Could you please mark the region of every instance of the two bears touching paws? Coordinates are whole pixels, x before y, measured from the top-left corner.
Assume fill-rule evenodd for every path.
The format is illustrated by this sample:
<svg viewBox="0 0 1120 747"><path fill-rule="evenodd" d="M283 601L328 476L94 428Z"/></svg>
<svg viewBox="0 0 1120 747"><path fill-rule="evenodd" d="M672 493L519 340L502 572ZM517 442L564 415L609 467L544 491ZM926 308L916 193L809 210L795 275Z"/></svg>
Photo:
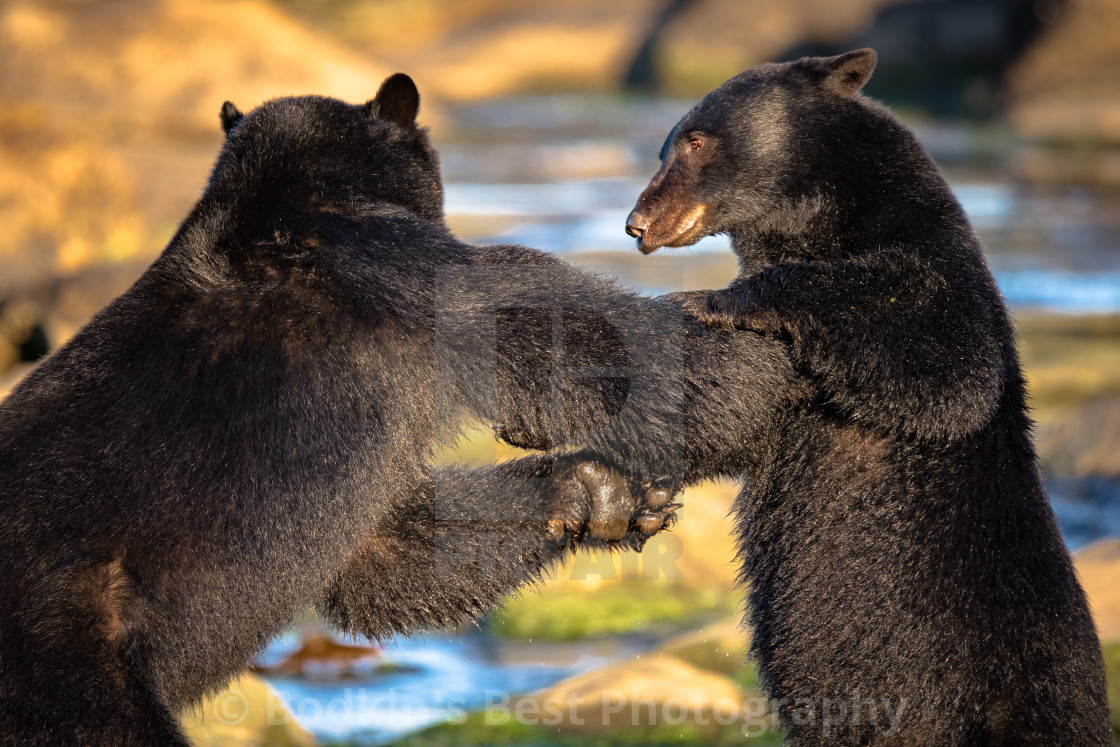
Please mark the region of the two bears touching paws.
<svg viewBox="0 0 1120 747"><path fill-rule="evenodd" d="M884 737L875 721L851 719L824 735L797 717L802 702L891 703L898 744L1111 744L1103 664L1093 622L1040 480L1010 318L962 208L910 130L859 91L875 69L874 51L755 67L712 91L672 129L661 150L661 165L627 222L643 253L728 233L741 273L729 289L650 299L528 247L462 243L446 226L438 155L416 120L420 96L410 77L394 74L362 105L314 95L272 100L245 114L228 102L220 112L226 139L203 196L143 277L21 382L0 409L0 744L188 745L175 716L246 669L263 646L310 605L342 630L376 639L474 620L580 546L635 548L674 521L678 488L720 475L743 482L734 512L755 659L791 745L877 745ZM429 456L470 418L496 423L499 438L546 453L477 469L432 467ZM554 355L586 373L554 378Z"/></svg>

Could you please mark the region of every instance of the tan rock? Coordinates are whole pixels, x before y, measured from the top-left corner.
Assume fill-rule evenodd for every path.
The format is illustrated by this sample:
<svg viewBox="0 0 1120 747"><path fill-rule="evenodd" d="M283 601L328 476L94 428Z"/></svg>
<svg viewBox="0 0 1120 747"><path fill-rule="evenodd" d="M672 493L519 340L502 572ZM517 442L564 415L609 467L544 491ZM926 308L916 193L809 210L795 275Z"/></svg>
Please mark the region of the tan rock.
<svg viewBox="0 0 1120 747"><path fill-rule="evenodd" d="M1120 642L1120 538L1107 538L1093 543L1076 553L1074 557L1077 572L1088 597L1101 641L1107 643Z"/></svg>
<svg viewBox="0 0 1120 747"><path fill-rule="evenodd" d="M732 481L707 482L683 492L675 499L684 505L678 512L679 521L671 531L661 533L651 538L641 553L578 553L555 573L556 580L547 582L549 587L594 589L603 583L617 580L626 581L672 582L694 588L730 593L735 585L738 565L735 561L736 547L733 535L733 520L729 515L738 488Z"/></svg>
<svg viewBox="0 0 1120 747"><path fill-rule="evenodd" d="M679 510L680 520L666 540L679 543L679 557L675 560L683 581L693 586L732 589L736 584L739 564L735 559L737 552L734 528L734 519L731 515L732 506L741 486L731 480L707 481L686 491L677 500L685 505Z"/></svg>
<svg viewBox="0 0 1120 747"><path fill-rule="evenodd" d="M664 34L661 55L666 81L674 90L689 94L710 89L753 65L777 59L793 45L809 41L827 43L845 40L872 25L879 10L900 0L850 0L843 2L828 0L754 0L750 3L731 0L698 0L669 25Z"/></svg>
<svg viewBox="0 0 1120 747"><path fill-rule="evenodd" d="M442 45L414 58L410 64L427 84L434 86L442 98L475 99L513 93L528 88L603 89L615 88L624 75L631 55L641 38L636 34L648 25L646 8L634 2L612 3L567 3L563 12L535 18L531 15L516 16L472 34L455 34Z"/></svg>
<svg viewBox="0 0 1120 747"><path fill-rule="evenodd" d="M297 20L265 0L109 0L77 3L66 0L16 0L0 4L0 217L5 229L0 238L0 285L22 285L89 266L138 256L153 257L200 193L222 138L217 112L226 98L247 110L268 98L299 93L326 94L357 102L373 97L382 78L394 69ZM435 97L427 86L421 118L427 125L439 120Z"/></svg>
<svg viewBox="0 0 1120 747"><path fill-rule="evenodd" d="M226 690L206 699L201 706L183 716L182 725L191 742L202 747L254 747L259 744L273 747L314 747L316 739L299 724L277 693L263 679L247 673Z"/></svg>
<svg viewBox="0 0 1120 747"><path fill-rule="evenodd" d="M6 371L0 375L0 402L2 402L7 396L30 371L34 368L34 364L20 364L13 368Z"/></svg>
<svg viewBox="0 0 1120 747"><path fill-rule="evenodd" d="M151 3L123 0L77 3L60 0L14 1L0 12L0 89L5 101L32 101L49 106L52 116L67 116L94 130L107 126L178 133L193 132L218 136L218 108L225 99L233 99L244 111L268 98L295 93L318 93L360 102L373 96L381 79L393 70L294 19L271 4L260 0L159 0Z"/></svg>
<svg viewBox="0 0 1120 747"><path fill-rule="evenodd" d="M375 674L398 674L403 672L418 671L415 668L382 661L382 649L356 640L352 642L341 640L330 630L317 622L308 622L299 626L300 645L282 660L269 665L259 664L253 667L252 672L272 676L278 676L328 682L346 679L359 679L367 681Z"/></svg>
<svg viewBox="0 0 1120 747"><path fill-rule="evenodd" d="M117 154L81 131L64 133L53 132L50 113L44 108L27 107L19 110L0 110L0 222L6 227L0 236L0 295L7 289L40 282L59 273L67 273L92 264L117 260L137 254L147 233L137 197L137 177Z"/></svg>
<svg viewBox="0 0 1120 747"><path fill-rule="evenodd" d="M1094 140L1120 144L1120 46L1116 42L1120 32L1120 0L1077 0L1076 2L1044 4L1055 12L1051 26L1014 67L1008 77L1011 122L1022 135L1043 140L1071 141Z"/></svg>
<svg viewBox="0 0 1120 747"><path fill-rule="evenodd" d="M749 694L727 677L697 668L672 656L656 654L613 665L568 679L532 697L532 702L540 714L563 714L563 726L584 728L591 731L633 726L648 726L665 721L665 717L702 723L718 719L731 724L740 713Z"/></svg>
<svg viewBox="0 0 1120 747"><path fill-rule="evenodd" d="M316 633L304 636L299 648L281 662L266 669L270 674L328 680L341 679L351 674L354 667L367 664L380 658L380 651L368 645L352 645L338 642L330 634Z"/></svg>
<svg viewBox="0 0 1120 747"><path fill-rule="evenodd" d="M1038 449L1049 472L1062 476L1078 477L1101 476L1115 478L1120 477L1120 396L1102 396L1093 399L1083 406L1070 409L1057 417L1039 434Z"/></svg>
<svg viewBox="0 0 1120 747"><path fill-rule="evenodd" d="M466 3L449 3L438 0L387 0L375 3L335 3L323 13L322 4L309 0L292 0L337 33L360 48L376 50L398 61L415 77L423 92L427 87L448 99L469 100L535 89L616 89L662 6L658 0L620 0L606 4L598 0L569 0L559 3L548 0L482 0Z"/></svg>
<svg viewBox="0 0 1120 747"><path fill-rule="evenodd" d="M737 673L746 665L750 636L749 629L741 624L742 616L737 614L716 621L698 630L686 632L671 638L658 649L659 653L674 656L696 667L730 675Z"/></svg>
<svg viewBox="0 0 1120 747"><path fill-rule="evenodd" d="M606 4L595 0L483 0L459 4L430 0L387 0L376 3L340 2L327 9L325 23L337 33L364 48L379 50L419 72L447 98L470 99L536 89L616 90L667 4L658 0L623 0ZM828 0L696 0L672 20L662 33L656 59L669 86L690 96L701 93L755 63L775 58L794 44L808 40L828 42L848 38L872 23L878 9L901 0L851 0L839 3ZM313 0L289 0L323 19L322 4Z"/></svg>

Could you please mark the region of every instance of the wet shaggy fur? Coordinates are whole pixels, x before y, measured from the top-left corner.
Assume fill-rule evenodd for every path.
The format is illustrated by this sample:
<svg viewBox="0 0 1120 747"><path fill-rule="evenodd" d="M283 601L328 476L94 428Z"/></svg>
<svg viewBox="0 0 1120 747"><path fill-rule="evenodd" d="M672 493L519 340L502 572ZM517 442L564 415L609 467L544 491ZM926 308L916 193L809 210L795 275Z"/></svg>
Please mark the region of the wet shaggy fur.
<svg viewBox="0 0 1120 747"><path fill-rule="evenodd" d="M727 290L679 295L686 309L716 328L758 331L786 344L795 367L813 389L808 403L790 408L776 419L766 453L744 473L748 483L737 502L743 582L748 583L753 654L793 745L1111 745L1103 663L1094 624L1040 480L1012 323L969 222L940 173L909 130L884 108L857 93L874 68L875 52L864 50L846 55L757 66L714 90L680 121L664 143L661 168L636 204L628 226L646 252L716 233L730 234L742 271ZM892 726L883 706L889 702L900 719Z"/></svg>
<svg viewBox="0 0 1120 747"><path fill-rule="evenodd" d="M345 630L376 637L471 620L568 551L576 537L550 538L547 521L558 510L567 530L596 519L597 505L568 468L578 459L531 458L480 470L430 468L431 449L469 417L487 418L539 445L589 444L611 462L633 464L650 477L666 465L690 474L729 462L722 423L732 418L743 435L761 431L795 379L782 346L757 335L716 332L683 320L671 304L638 297L541 253L515 246L476 247L459 242L445 229L437 157L414 119L418 100L410 80L394 75L375 99L360 107L321 97L278 99L244 115L230 104L221 111L228 137L203 195L161 256L133 286L41 365L0 406L0 745L185 745L174 716L245 669L262 647L310 603ZM652 510L612 546L631 547L666 518ZM711 373L746 362L756 369L723 385ZM701 406L688 403L710 389Z"/></svg>

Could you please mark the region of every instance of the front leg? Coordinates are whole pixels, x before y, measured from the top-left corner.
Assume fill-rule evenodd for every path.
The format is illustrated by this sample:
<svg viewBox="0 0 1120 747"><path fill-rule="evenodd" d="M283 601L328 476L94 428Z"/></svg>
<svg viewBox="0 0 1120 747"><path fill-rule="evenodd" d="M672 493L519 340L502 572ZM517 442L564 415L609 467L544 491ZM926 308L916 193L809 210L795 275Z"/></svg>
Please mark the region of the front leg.
<svg viewBox="0 0 1120 747"><path fill-rule="evenodd" d="M670 503L671 492L662 487L632 488L630 482L605 465L591 463L583 456L571 455L562 457L534 457L482 469L447 468L438 470L408 495L402 495L360 545L318 601L318 609L325 618L343 630L377 639L434 627L453 627L478 619L523 585L540 580L546 570L581 546L639 549L646 538L672 523L677 505Z"/></svg>
<svg viewBox="0 0 1120 747"><path fill-rule="evenodd" d="M785 344L768 336L711 329L686 316L665 298L643 298L541 253L517 247L480 248L476 261L440 276L438 317L439 366L456 385L446 390L455 403L485 421L501 424L510 443L537 449L565 446L586 447L645 479L671 476L676 484L688 485L710 477L740 475L769 446L768 430L776 413L788 407L803 387L791 366Z"/></svg>

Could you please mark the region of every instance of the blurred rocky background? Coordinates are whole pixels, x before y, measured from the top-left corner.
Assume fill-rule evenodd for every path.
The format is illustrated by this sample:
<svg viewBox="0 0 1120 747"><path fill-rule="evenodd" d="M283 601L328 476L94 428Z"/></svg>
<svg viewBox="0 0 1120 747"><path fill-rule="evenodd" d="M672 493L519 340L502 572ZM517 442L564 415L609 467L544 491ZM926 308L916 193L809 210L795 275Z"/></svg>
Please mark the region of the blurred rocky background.
<svg viewBox="0 0 1120 747"><path fill-rule="evenodd" d="M666 131L698 96L756 62L873 46L881 61L867 92L898 109L942 166L989 249L989 260L1018 321L1051 497L1094 607L1113 673L1113 702L1120 701L1120 250L1120 0L351 0L0 0L0 397L138 275L164 245L199 194L221 142L217 111L226 98L247 110L270 96L320 92L358 102L371 97L384 75L400 69L416 78L424 98L421 113L444 157L449 220L456 232L475 241L519 241L548 249L649 292L724 285L735 272L724 241L710 238L694 249L640 258L622 230L625 214L654 168L656 150ZM738 744L742 722L719 728L708 718L719 703L759 694L738 617L728 510L737 486L708 483L685 494L681 525L637 556L579 558L474 631L439 632L382 646L340 639L310 616L263 655L254 672L185 718L197 744L586 744ZM685 722L638 729L589 711L590 730L570 718L550 728L486 717L487 691L509 694L508 708L535 709L619 690L663 704L680 695ZM514 454L474 429L443 459L486 462ZM752 733L753 744L777 743L778 735Z"/></svg>
<svg viewBox="0 0 1120 747"><path fill-rule="evenodd" d="M32 334L57 346L89 312L78 309L67 323L49 318L68 295L56 283L88 268L147 262L160 248L199 192L220 141L215 111L227 97L246 109L273 95L314 91L356 100L368 97L386 72L405 70L417 79L425 96L424 118L440 136L452 137L457 124L448 107L527 95L653 96L688 101L754 63L871 45L880 51L880 66L867 90L922 122L968 122L966 133L930 132L948 146L946 156L996 157L1017 180L1115 186L1120 179L1120 7L1118 0L625 0L609 4L590 0L93 0L6 0L0 4L0 250L0 303L36 288L34 303L4 313L0 372L35 353L23 344ZM113 292L130 278L123 272L102 274ZM605 154L588 151L584 168ZM612 121L582 138L605 134ZM504 127L502 139L519 138Z"/></svg>

